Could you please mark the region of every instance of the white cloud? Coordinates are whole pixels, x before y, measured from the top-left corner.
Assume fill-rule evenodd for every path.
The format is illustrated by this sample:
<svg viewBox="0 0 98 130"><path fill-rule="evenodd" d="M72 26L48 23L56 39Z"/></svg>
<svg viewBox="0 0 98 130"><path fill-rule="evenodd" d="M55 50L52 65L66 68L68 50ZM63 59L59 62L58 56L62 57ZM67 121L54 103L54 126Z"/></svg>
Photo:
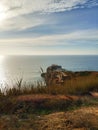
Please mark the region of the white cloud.
<svg viewBox="0 0 98 130"><path fill-rule="evenodd" d="M16 38L10 39L0 39L0 54L6 54L4 55L11 54L17 54L21 55L25 54L26 55L37 54L41 55L50 54L48 55L57 54L90 54L98 54L98 50L97 48L98 44L95 45L95 41L94 43L93 40L94 40L98 41L98 30L82 30L84 31L79 31L67 34L59 35L54 35L44 36L33 38L20 38L14 39ZM80 47L80 43L82 40L85 41L83 46ZM62 41L63 39L63 43ZM87 48L86 46L87 44ZM92 44L91 42L92 41Z"/></svg>
<svg viewBox="0 0 98 130"><path fill-rule="evenodd" d="M56 12L66 11L71 10L77 8L82 8L87 7L98 6L98 1L96 0L0 0L0 31L4 31L14 29L25 29L31 27L38 26L36 25L44 24L45 17L44 16L44 20L40 17L37 15L34 16L35 13L40 14L44 14ZM25 16L23 17L22 15L29 15L27 14L32 14L31 19L30 17L28 18Z"/></svg>
<svg viewBox="0 0 98 130"><path fill-rule="evenodd" d="M12 18L4 21L2 26L2 23L0 26L0 31L4 31L13 30L17 31L18 30L24 30L28 28L37 26L43 24L45 21L45 19L40 19L40 17L35 17L35 16L28 18L22 17L20 16L16 18Z"/></svg>
<svg viewBox="0 0 98 130"><path fill-rule="evenodd" d="M89 0L91 1L87 0L0 0L0 5L4 6L3 7L2 11L6 12L7 17L16 17L14 16L25 14L38 12L41 13L45 13L58 12L62 11L71 10L75 8L79 8L95 6L98 5L98 1L96 0Z"/></svg>
<svg viewBox="0 0 98 130"><path fill-rule="evenodd" d="M41 40L44 41L53 41L57 40L55 41L64 40L84 40L82 39L89 40L93 39L91 40L98 39L98 30L84 30L82 31L78 31L71 33L67 34L63 34L59 35L61 34L56 35L44 36L39 38L38 40L41 41Z"/></svg>
<svg viewBox="0 0 98 130"><path fill-rule="evenodd" d="M81 31L77 31L72 33L65 34L51 35L38 37L32 38L20 38L14 39L16 38L12 39L1 39L0 42L0 46L2 43L2 47L4 44L10 46L8 45L15 46L16 43L16 46L23 46L27 47L30 46L28 47L35 46L50 46L63 45L61 44L65 45L70 43L72 46L74 40L75 41L87 41L91 42L89 41L93 40L91 41L96 40L98 41L98 30L85 30ZM62 41L64 42L61 42Z"/></svg>

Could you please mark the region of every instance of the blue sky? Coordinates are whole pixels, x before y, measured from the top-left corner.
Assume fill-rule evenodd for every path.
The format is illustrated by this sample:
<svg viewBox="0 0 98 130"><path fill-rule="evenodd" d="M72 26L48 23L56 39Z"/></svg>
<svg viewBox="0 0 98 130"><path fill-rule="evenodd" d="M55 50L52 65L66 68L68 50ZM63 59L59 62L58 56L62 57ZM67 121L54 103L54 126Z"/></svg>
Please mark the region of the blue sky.
<svg viewBox="0 0 98 130"><path fill-rule="evenodd" d="M98 0L0 0L0 55L65 55L81 55L98 54L98 4Z"/></svg>

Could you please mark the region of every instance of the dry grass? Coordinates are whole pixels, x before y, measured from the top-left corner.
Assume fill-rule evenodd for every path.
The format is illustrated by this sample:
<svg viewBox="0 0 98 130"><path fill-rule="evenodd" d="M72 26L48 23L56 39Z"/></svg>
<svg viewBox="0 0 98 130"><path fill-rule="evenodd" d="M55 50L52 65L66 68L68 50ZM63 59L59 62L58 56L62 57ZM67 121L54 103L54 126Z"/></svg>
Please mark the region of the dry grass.
<svg viewBox="0 0 98 130"><path fill-rule="evenodd" d="M33 84L26 84L22 83L22 79L21 78L18 82L17 80L16 86L15 84L13 88L7 87L11 89L5 89L4 93L0 91L0 95L2 95L6 94L6 96L16 96L20 95L37 94L50 94L55 95L60 94L67 95L71 94L72 95L81 95L86 94L92 91L98 91L98 74L97 72L93 72L88 75L84 75L83 74L85 74L84 72L81 76L81 72L77 77L77 75L69 80L65 80L67 81L62 85L56 85L48 86L48 87L44 84L43 86L42 82L38 82L36 86Z"/></svg>
<svg viewBox="0 0 98 130"><path fill-rule="evenodd" d="M39 94L35 95L36 94L32 95L29 95L13 97L5 97L5 96L0 99L0 114L18 114L23 115L24 113L28 114L29 113L35 113L44 114L49 113L55 111L61 111L68 110L70 108L74 107L78 107L83 104L81 99L79 97L75 96L71 96L57 95L37 95Z"/></svg>
<svg viewBox="0 0 98 130"><path fill-rule="evenodd" d="M85 100L79 97L92 93L90 92L93 91L98 91L98 74L97 72L89 73L85 72L85 73L76 73L76 76L71 79L66 81L63 85L56 85L47 87L41 83L38 82L37 86L36 87L33 85L27 85L22 83L22 79L21 79L17 82L15 87L9 89L5 89L5 91L4 92L0 91L0 113L11 113L15 112L19 109L20 111L20 109L24 112L25 110L26 114L28 112L33 112L41 110L42 111L56 111L68 109L72 107L76 107L81 105L84 104L88 104L86 105L93 104L93 101L89 99L91 98L89 98ZM21 100L19 101L18 99L20 98ZM78 95L76 96L72 96L73 95ZM76 98L76 100L73 99ZM71 96L69 96L70 94ZM8 106L10 107L7 107Z"/></svg>
<svg viewBox="0 0 98 130"><path fill-rule="evenodd" d="M98 103L98 98L97 94L98 90L98 73L96 72L90 73L87 72L83 73L76 73L76 76L71 79L66 81L63 85L55 85L48 87L38 82L38 83L36 87L32 84L28 85L29 84L24 84L22 83L22 79L19 80L14 87L9 89L5 89L5 91L0 91L0 116L1 114L0 123L0 130L30 130L79 130L81 127L81 130L98 130L98 110L97 112L98 108L97 109ZM74 109L79 108L82 106L90 106L92 105L97 107L94 109L90 108L90 110L87 108L83 109L65 113L64 111L73 110ZM87 96L87 94L91 94L93 96ZM62 111L64 112L59 113L55 113L53 112L59 112ZM93 93L94 90L97 93ZM55 114L49 114L51 113Z"/></svg>
<svg viewBox="0 0 98 130"><path fill-rule="evenodd" d="M75 111L65 113L63 112L59 113L55 113L48 115L46 115L40 124L40 126L41 130L51 130L49 129L53 130L51 129L58 130L69 130L67 129L72 130L76 129L91 130L97 130L98 128L98 109L96 106L95 108L93 107L89 108L84 108L77 110L73 110ZM43 120L44 121L45 119L46 123L44 124Z"/></svg>
<svg viewBox="0 0 98 130"><path fill-rule="evenodd" d="M40 115L42 116L34 115L28 115L25 119L21 118L20 119L17 115L3 116L0 119L0 130L32 130L98 130L98 107L91 107L87 108L83 108L69 112L62 112L54 113L47 115Z"/></svg>

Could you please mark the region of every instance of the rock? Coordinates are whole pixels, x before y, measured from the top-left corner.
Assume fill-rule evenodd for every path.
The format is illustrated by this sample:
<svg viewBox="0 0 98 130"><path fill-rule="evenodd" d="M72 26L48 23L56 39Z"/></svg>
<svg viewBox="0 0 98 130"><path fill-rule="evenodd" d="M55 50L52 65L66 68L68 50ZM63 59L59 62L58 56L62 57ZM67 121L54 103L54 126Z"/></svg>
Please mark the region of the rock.
<svg viewBox="0 0 98 130"><path fill-rule="evenodd" d="M54 65L49 66L47 69L46 73L42 73L41 75L44 79L46 83L47 87L48 86L55 84L60 84L60 85L64 83L67 79L70 79L70 75L68 75L66 70L62 68L63 67L58 65L52 64Z"/></svg>

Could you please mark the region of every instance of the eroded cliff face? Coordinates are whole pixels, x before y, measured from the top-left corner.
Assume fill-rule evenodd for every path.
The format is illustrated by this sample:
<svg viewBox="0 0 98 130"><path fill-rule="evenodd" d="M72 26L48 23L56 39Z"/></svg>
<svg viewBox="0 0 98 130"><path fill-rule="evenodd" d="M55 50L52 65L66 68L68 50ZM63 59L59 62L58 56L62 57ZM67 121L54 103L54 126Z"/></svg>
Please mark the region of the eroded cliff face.
<svg viewBox="0 0 98 130"><path fill-rule="evenodd" d="M66 70L62 68L63 67L58 65L52 64L54 65L49 66L46 71L46 73L42 73L41 75L44 79L46 83L46 85L50 86L48 85L59 84L57 85L61 84L60 85L64 83L66 80L71 78L71 74L70 73L69 74L67 70L66 72Z"/></svg>

